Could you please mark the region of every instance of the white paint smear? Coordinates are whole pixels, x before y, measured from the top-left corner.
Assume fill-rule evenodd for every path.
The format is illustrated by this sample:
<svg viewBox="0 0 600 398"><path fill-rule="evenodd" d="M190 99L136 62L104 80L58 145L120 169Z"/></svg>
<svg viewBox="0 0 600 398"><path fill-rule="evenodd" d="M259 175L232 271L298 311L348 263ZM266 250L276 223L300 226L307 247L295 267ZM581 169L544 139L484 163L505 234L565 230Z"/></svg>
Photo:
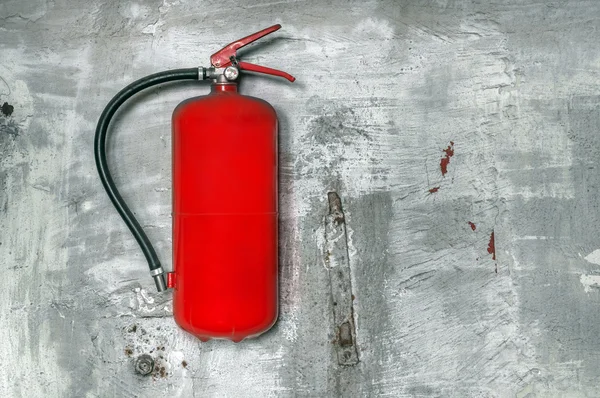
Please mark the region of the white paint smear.
<svg viewBox="0 0 600 398"><path fill-rule="evenodd" d="M600 288L600 275L581 275L580 280L581 284L584 286L584 290L587 294L589 292L594 288Z"/></svg>
<svg viewBox="0 0 600 398"><path fill-rule="evenodd" d="M599 265L600 265L600 249L597 249L585 257L583 258L587 261L594 264Z"/></svg>

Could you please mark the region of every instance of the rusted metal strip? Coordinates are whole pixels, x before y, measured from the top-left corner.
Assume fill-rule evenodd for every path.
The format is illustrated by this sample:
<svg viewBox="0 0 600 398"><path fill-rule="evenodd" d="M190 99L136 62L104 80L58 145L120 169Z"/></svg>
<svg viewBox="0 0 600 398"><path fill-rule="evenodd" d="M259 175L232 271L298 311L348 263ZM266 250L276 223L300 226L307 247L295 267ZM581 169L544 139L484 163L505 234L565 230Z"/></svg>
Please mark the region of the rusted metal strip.
<svg viewBox="0 0 600 398"><path fill-rule="evenodd" d="M330 285L330 292L332 303L334 321L335 343L339 365L351 366L359 363L359 358L356 343L356 335L353 312L353 298L347 238L346 222L340 197L336 192L328 192L329 212L325 222L325 236L326 240L325 263L329 271Z"/></svg>

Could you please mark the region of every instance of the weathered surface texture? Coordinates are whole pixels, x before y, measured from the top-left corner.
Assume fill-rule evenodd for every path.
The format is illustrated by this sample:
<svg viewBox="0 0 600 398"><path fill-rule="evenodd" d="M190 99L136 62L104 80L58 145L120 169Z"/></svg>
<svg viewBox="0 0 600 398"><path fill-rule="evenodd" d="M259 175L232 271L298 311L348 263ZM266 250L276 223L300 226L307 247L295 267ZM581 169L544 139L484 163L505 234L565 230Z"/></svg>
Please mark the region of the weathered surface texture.
<svg viewBox="0 0 600 398"><path fill-rule="evenodd" d="M0 5L0 161L0 397L178 396L182 397L357 396L424 397L600 397L600 217L598 205L600 145L600 3L596 1L369 1L137 0L1 0ZM284 29L241 54L245 59L288 71L298 78L296 83L256 76L244 78L242 92L271 101L279 113L281 152L281 311L278 325L258 339L235 344L224 341L201 343L177 328L171 317L170 294L156 295L142 255L99 184L93 160L92 146L95 124L104 105L121 88L137 78L164 69L207 64L208 56L227 42L278 22ZM109 157L118 184L148 232L167 268L171 266L170 199L170 112L182 99L208 92L206 83L185 84L150 91L127 106L114 125ZM346 242L332 247L328 192L337 192L343 206ZM334 316L332 295L343 296L344 285L352 288L338 314L352 313L354 330L339 331ZM145 378L134 373L133 360L147 352L159 361L155 375ZM349 343L356 344L358 364L340 366L337 353ZM329 273L341 264L350 264L333 290Z"/></svg>

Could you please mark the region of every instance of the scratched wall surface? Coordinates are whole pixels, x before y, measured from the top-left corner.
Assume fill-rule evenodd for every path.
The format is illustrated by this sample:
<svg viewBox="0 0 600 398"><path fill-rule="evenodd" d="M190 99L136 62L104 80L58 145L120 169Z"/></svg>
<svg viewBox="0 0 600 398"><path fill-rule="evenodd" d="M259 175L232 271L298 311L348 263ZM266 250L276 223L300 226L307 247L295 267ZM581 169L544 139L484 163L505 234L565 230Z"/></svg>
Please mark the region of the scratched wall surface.
<svg viewBox="0 0 600 398"><path fill-rule="evenodd" d="M600 3L593 1L540 2L526 1L337 1L47 0L1 0L0 5L0 317L0 396L43 396L87 397L104 396L257 397L275 396L510 397L591 397L600 395L600 213L598 206L600 143ZM280 295L280 319L274 328L259 338L236 344L225 341L202 343L175 327L169 294L156 294L139 249L112 207L97 178L92 151L95 124L104 105L121 88L138 78L160 70L208 64L208 56L227 42L279 22L284 29L239 54L246 60L286 70L297 77L296 84L258 76L244 78L242 92L271 101L280 117ZM116 181L150 236L167 268L171 267L170 198L170 113L181 100L208 92L206 82L171 85L142 94L119 114L109 146ZM155 373L145 378L134 373L134 359L145 352L157 359Z"/></svg>

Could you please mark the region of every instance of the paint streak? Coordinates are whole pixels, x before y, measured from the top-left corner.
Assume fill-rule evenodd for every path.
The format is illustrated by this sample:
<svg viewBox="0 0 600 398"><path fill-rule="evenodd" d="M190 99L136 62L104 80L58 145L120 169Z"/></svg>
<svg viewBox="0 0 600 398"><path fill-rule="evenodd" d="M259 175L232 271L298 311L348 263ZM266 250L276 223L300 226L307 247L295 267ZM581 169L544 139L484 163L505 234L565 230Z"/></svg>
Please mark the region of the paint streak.
<svg viewBox="0 0 600 398"><path fill-rule="evenodd" d="M0 110L3 115L7 117L11 116L14 110L14 107L6 102L3 102L5 103L1 106Z"/></svg>
<svg viewBox="0 0 600 398"><path fill-rule="evenodd" d="M450 158L454 156L454 143L455 142L451 141L449 146L445 149L443 151L446 155L441 159L440 164L441 172L444 177L447 172L447 168L450 162Z"/></svg>
<svg viewBox="0 0 600 398"><path fill-rule="evenodd" d="M473 231L477 230L476 229L476 225L473 222L469 221L468 223L472 230Z"/></svg>
<svg viewBox="0 0 600 398"><path fill-rule="evenodd" d="M431 194L435 193L439 191L440 187L438 187L440 186L429 189L429 193Z"/></svg>
<svg viewBox="0 0 600 398"><path fill-rule="evenodd" d="M492 258L495 262L496 258L495 238L495 236L494 231L492 231L489 242L487 252L492 255ZM495 272L498 273L498 271L497 262L496 265Z"/></svg>

